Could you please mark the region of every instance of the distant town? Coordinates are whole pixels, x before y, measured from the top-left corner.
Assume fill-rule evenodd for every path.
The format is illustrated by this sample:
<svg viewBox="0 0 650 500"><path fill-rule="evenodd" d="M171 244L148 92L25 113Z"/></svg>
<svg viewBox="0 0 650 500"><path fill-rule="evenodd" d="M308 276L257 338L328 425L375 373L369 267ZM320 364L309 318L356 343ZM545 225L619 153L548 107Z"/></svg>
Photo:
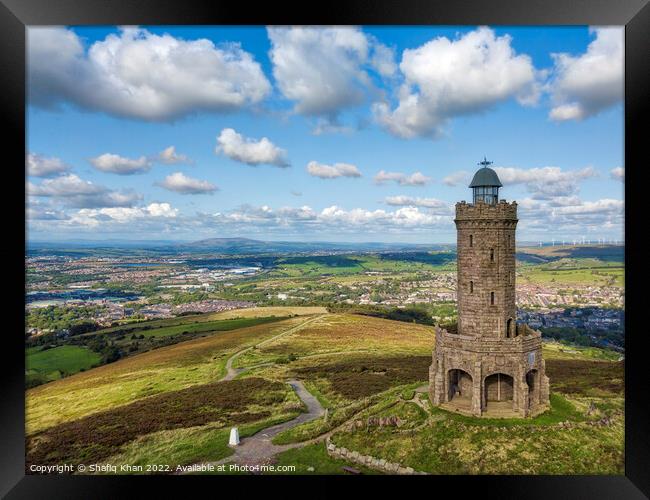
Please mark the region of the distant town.
<svg viewBox="0 0 650 500"><path fill-rule="evenodd" d="M146 257L135 251L98 249L64 250L40 249L27 256L27 338L51 333L60 337L68 334L71 326L84 322L90 330L138 321L169 318L186 314L216 312L265 305L337 305L342 307L419 308L426 310L434 322L449 322L455 318L456 284L454 249L362 252L314 249L304 252L265 253L233 255L201 248L200 251L160 252L148 251ZM522 247L518 252L517 285L518 320L554 334L563 329L599 344L623 350L624 297L622 247L611 245L587 245L583 246ZM599 339L593 332L617 332L615 338Z"/></svg>

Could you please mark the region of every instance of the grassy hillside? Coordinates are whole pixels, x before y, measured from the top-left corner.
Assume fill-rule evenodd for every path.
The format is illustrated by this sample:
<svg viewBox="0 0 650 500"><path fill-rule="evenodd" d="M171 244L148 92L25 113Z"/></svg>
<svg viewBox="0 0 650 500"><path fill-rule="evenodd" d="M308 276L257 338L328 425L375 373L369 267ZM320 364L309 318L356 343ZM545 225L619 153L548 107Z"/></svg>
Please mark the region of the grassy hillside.
<svg viewBox="0 0 650 500"><path fill-rule="evenodd" d="M154 350L128 358L48 384L28 390L26 394L26 428L28 434L73 419L149 396L218 380L224 374L226 358L244 346L250 345L278 334L302 323L306 319L298 317L283 321L234 330L192 340Z"/></svg>
<svg viewBox="0 0 650 500"><path fill-rule="evenodd" d="M166 337L180 334L214 332L233 330L280 320L287 318L274 316L268 317L256 317L225 319L221 319L209 321L203 318L199 321L193 315L183 320L182 318L171 320L154 321L128 325L102 330L90 335L99 335L112 333L119 334L125 333L130 335L135 334L142 335L145 337Z"/></svg>
<svg viewBox="0 0 650 500"><path fill-rule="evenodd" d="M28 461L42 463L61 461L105 460L114 463L148 464L153 460L171 464L189 464L205 460L219 460L232 452L227 446L229 425L238 425L243 437L274 423L288 420L302 410L301 402L284 381L298 377L328 410L328 418L322 417L279 434L274 442L285 443L305 441L332 431L336 444L434 473L621 473L623 461L623 364L596 349L571 349L553 344L543 346L553 395L551 412L531 420L491 421L453 415L430 406L425 394L415 394L415 388L426 384L434 339L433 327L358 315L328 314L302 316L225 331L143 353L57 381L27 391ZM298 473L308 472L307 463L318 472L338 472L342 463L326 457L322 443L282 454L279 463L302 459ZM399 416L404 425L398 428L347 428L350 424L370 416ZM228 357L247 347L252 347L234 359L234 368L247 368L232 381L220 382ZM270 317L269 309L259 308L257 317ZM286 314L290 308L280 308L276 314Z"/></svg>
<svg viewBox="0 0 650 500"><path fill-rule="evenodd" d="M246 318L272 316L300 316L327 313L327 308L319 306L274 306L272 307L257 307L233 310L210 314L206 315L212 320L221 319Z"/></svg>
<svg viewBox="0 0 650 500"><path fill-rule="evenodd" d="M27 442L28 462L43 465L79 461L83 463L95 463L120 451L122 447L140 436L171 429L189 428L217 422L223 426L248 423L267 419L273 415L286 414L289 418L298 414L301 404L288 385L257 378L248 379L205 384L141 399L132 403L97 413L75 420L61 423L29 437Z"/></svg>

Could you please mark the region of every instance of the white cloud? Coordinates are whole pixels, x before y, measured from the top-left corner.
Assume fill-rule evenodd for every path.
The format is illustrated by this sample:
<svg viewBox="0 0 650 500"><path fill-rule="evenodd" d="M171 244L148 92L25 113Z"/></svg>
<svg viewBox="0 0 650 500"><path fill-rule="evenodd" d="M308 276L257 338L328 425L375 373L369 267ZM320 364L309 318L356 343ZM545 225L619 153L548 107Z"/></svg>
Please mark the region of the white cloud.
<svg viewBox="0 0 650 500"><path fill-rule="evenodd" d="M192 163L191 159L185 155L176 153L175 146L169 146L159 153L157 157L158 161L165 164L176 164L183 163L187 164Z"/></svg>
<svg viewBox="0 0 650 500"><path fill-rule="evenodd" d="M315 161L311 161L307 166L307 170L310 175L324 179L330 179L342 177L361 177L361 173L355 165L343 163L336 163L332 165L321 164Z"/></svg>
<svg viewBox="0 0 650 500"><path fill-rule="evenodd" d="M143 207L118 207L112 208L90 209L84 208L72 215L69 221L69 225L75 225L95 227L103 224L118 223L123 224L146 218L175 218L178 214L178 209L173 208L169 203L152 203Z"/></svg>
<svg viewBox="0 0 650 500"><path fill-rule="evenodd" d="M130 175L142 173L149 171L151 168L151 161L143 156L137 159L130 159L114 154L106 153L89 160L92 165L98 170L109 173L112 173L120 175Z"/></svg>
<svg viewBox="0 0 650 500"><path fill-rule="evenodd" d="M345 224L353 226L362 226L368 224L382 224L394 226L404 226L435 225L444 220L438 216L433 215L422 212L416 207L403 207L393 212L389 212L382 210L376 210L372 211L363 209L354 209L347 211L335 205L323 209L318 218L330 224Z"/></svg>
<svg viewBox="0 0 650 500"><path fill-rule="evenodd" d="M451 186L455 186L459 184L469 184L471 178L471 174L466 171L458 171L447 176L442 179L442 182L446 185Z"/></svg>
<svg viewBox="0 0 650 500"><path fill-rule="evenodd" d="M392 231L407 228L413 230L443 226L451 226L451 215L436 215L429 212L422 212L416 207L404 207L394 211L379 210L370 210L359 208L347 210L335 205L327 207L319 212L308 206L303 206L298 208L286 207L275 209L267 206L255 207L246 205L235 210L225 213L220 212L204 217L203 221L206 225L227 226L245 225L245 228L262 227L266 230L280 229L284 231L292 231L301 232L309 230L319 231L325 229L354 232L362 226L364 231Z"/></svg>
<svg viewBox="0 0 650 500"><path fill-rule="evenodd" d="M26 219L28 223L31 221L60 221L68 219L68 216L62 211L48 204L43 204L37 199L30 199L26 207Z"/></svg>
<svg viewBox="0 0 650 500"><path fill-rule="evenodd" d="M621 213L624 211L624 203L622 200L610 199L602 199L592 202L587 200L578 205L560 207L554 210L554 213L559 214L593 214L614 212Z"/></svg>
<svg viewBox="0 0 650 500"><path fill-rule="evenodd" d="M375 41L373 45L373 53L370 61L373 68L383 77L391 77L397 72L397 65L395 61L395 50L392 48Z"/></svg>
<svg viewBox="0 0 650 500"><path fill-rule="evenodd" d="M159 203L155 202L150 204L146 208L146 210L149 215L153 217L176 217L178 213L178 209L173 208L169 203Z"/></svg>
<svg viewBox="0 0 650 500"><path fill-rule="evenodd" d="M61 201L68 206L79 208L110 207L129 207L142 198L142 196L132 191L114 191L107 188L82 179L74 174L69 174L50 179L45 179L39 184L28 183L27 192L29 196L48 197Z"/></svg>
<svg viewBox="0 0 650 500"><path fill-rule="evenodd" d="M577 238L586 233L603 235L603 232L622 231L624 218L624 201L615 199L603 199L592 201L582 201L576 196L558 197L542 201L532 198L526 198L518 202L520 220L518 230L530 234L569 238Z"/></svg>
<svg viewBox="0 0 650 500"><path fill-rule="evenodd" d="M436 213L445 214L449 214L452 209L448 203L434 198L428 198L412 197L400 195L396 196L385 197L385 203L392 206L414 206L434 209Z"/></svg>
<svg viewBox="0 0 650 500"><path fill-rule="evenodd" d="M349 134L357 130L353 127L348 125L342 125L336 118L332 117L326 118L320 118L316 119L315 125L311 133L314 135L335 134Z"/></svg>
<svg viewBox="0 0 650 500"><path fill-rule="evenodd" d="M431 178L424 175L419 171L409 175L398 172L386 172L382 170L376 174L374 178L375 183L379 184L383 184L390 181L393 181L400 185L411 186L422 186L431 182Z"/></svg>
<svg viewBox="0 0 650 500"><path fill-rule="evenodd" d="M525 184L528 191L532 193L534 198L543 199L550 199L556 197L569 196L578 192L579 188L579 182L589 178L596 177L597 173L593 167L586 167L580 170L564 171L559 167L548 167L525 169L506 167L496 167L494 168L503 184L506 185Z"/></svg>
<svg viewBox="0 0 650 500"><path fill-rule="evenodd" d="M286 159L286 151L274 145L268 138L264 137L259 140L244 137L231 128L227 128L222 130L220 134L217 138L217 146L215 152L218 154L222 154L236 161L250 165L269 164L281 167L287 167L289 164Z"/></svg>
<svg viewBox="0 0 650 500"><path fill-rule="evenodd" d="M438 37L417 48L404 50L399 68L404 77L404 82L398 93L398 106L393 110L387 102L377 102L372 106L376 120L391 133L401 138L426 137L438 138L449 119L457 116L481 112L500 102L515 97L522 105L536 102L539 92L538 75L528 55L515 53L509 35L497 37L491 28L481 27L453 41L443 37Z"/></svg>
<svg viewBox="0 0 650 500"><path fill-rule="evenodd" d="M366 36L358 27L334 27L330 28L314 27L269 27L267 31L271 42L270 58L273 64L273 74L280 90L287 99L295 102L295 112L307 115L320 115L334 117L341 109L361 104L365 97L365 93L370 84L369 78L362 66L367 62L369 50L369 42ZM388 67L385 63L386 55L380 50L379 59L383 70L387 71Z"/></svg>
<svg viewBox="0 0 650 500"><path fill-rule="evenodd" d="M207 181L189 177L180 172L176 172L164 178L165 180L156 184L168 190L183 194L212 194L218 189L217 186Z"/></svg>
<svg viewBox="0 0 650 500"><path fill-rule="evenodd" d="M612 169L610 172L611 177L614 179L620 180L624 180L625 176L625 171L623 167L619 167Z"/></svg>
<svg viewBox="0 0 650 500"><path fill-rule="evenodd" d="M566 53L552 54L554 61L553 77L548 86L553 104L549 117L554 121L580 120L592 116L621 101L623 96L624 31L619 27L602 27L589 30L597 36L588 46L586 52L576 57Z"/></svg>
<svg viewBox="0 0 650 500"><path fill-rule="evenodd" d="M68 174L51 179L43 180L40 185L30 184L28 190L30 195L39 196L72 196L82 194L96 194L105 190L100 186L96 185L89 181L85 181L74 174Z"/></svg>
<svg viewBox="0 0 650 500"><path fill-rule="evenodd" d="M196 112L228 112L259 102L270 93L271 87L258 62L235 42L218 46L208 39L185 40L168 35L157 35L136 27L123 27L118 34L110 34L103 40L95 42L86 50L80 38L71 30L60 27L31 27L27 30L29 94L30 103L45 107L55 107L65 102L115 115L146 120L169 120Z"/></svg>
<svg viewBox="0 0 650 500"><path fill-rule="evenodd" d="M46 157L33 153L29 153L26 160L27 172L29 176L38 177L49 177L67 172L70 168L70 166L64 163L61 159L53 157Z"/></svg>

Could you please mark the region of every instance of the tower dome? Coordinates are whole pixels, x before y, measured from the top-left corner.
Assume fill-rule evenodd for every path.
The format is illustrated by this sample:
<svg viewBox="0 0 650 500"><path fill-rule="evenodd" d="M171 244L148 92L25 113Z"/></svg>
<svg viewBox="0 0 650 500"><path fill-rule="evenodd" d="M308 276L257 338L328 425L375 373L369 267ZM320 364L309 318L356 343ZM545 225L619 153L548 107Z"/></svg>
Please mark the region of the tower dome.
<svg viewBox="0 0 650 500"><path fill-rule="evenodd" d="M475 174L469 186L469 187L473 189L473 203L476 204L478 202L486 203L492 205L496 204L498 200L498 190L502 185L496 172L487 166L493 163L489 162L484 156L484 161L477 163L483 166Z"/></svg>

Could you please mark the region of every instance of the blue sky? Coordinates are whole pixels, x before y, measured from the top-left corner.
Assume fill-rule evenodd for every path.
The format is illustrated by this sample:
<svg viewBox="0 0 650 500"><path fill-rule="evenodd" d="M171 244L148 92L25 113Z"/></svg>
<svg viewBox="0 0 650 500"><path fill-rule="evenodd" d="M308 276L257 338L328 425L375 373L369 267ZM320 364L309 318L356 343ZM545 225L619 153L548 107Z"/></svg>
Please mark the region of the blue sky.
<svg viewBox="0 0 650 500"><path fill-rule="evenodd" d="M273 240L454 242L453 203L471 198L467 183L485 154L504 183L500 196L519 202L519 240L623 239L623 31L619 28L561 27L356 27L327 28L201 27L52 27L28 29L27 188L28 235L31 240L120 239L194 239L241 236Z"/></svg>

